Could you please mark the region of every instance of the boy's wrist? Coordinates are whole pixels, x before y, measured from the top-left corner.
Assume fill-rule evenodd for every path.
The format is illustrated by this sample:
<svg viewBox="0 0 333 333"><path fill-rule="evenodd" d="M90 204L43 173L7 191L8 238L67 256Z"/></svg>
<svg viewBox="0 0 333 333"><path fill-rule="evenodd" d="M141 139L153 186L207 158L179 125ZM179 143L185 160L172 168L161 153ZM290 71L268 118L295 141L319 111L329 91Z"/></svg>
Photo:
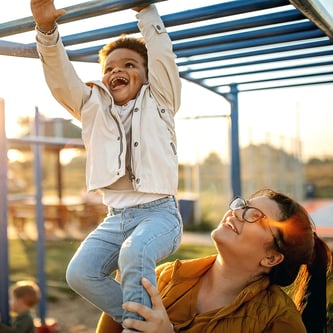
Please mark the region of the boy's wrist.
<svg viewBox="0 0 333 333"><path fill-rule="evenodd" d="M37 23L36 26L37 31L38 31L43 34L46 35L51 35L55 32L57 28L57 24L54 24L54 25L51 29L47 30L45 30L39 27Z"/></svg>

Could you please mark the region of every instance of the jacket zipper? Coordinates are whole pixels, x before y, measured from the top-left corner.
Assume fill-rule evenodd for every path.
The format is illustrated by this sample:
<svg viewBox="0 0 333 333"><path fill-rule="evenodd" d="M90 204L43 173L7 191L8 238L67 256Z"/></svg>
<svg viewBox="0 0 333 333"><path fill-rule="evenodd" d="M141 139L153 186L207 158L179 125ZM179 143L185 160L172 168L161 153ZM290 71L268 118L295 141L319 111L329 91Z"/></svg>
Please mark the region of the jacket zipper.
<svg viewBox="0 0 333 333"><path fill-rule="evenodd" d="M109 111L111 116L114 120L116 122L120 138L120 151L118 155L118 169L122 168L121 167L121 154L123 151L123 140L120 126L118 121L114 115L113 115L111 110L112 108L112 103L109 107Z"/></svg>

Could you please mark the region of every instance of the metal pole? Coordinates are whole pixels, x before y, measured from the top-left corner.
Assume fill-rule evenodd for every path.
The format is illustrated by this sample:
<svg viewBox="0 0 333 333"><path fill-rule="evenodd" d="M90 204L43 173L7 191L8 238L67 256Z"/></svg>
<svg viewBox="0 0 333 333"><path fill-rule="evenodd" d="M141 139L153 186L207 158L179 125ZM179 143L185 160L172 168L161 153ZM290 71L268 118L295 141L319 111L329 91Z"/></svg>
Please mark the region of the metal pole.
<svg viewBox="0 0 333 333"><path fill-rule="evenodd" d="M238 118L239 114L238 105L238 89L236 84L230 84L230 91L231 99L230 97L231 107L231 166L231 184L232 188L233 196L241 195L241 170L240 159L239 136L239 131Z"/></svg>
<svg viewBox="0 0 333 333"><path fill-rule="evenodd" d="M42 186L42 157L41 146L39 143L35 143L33 147L34 151L34 171L36 188L36 192L35 196L36 200L36 209L37 231L38 235L37 244L37 277L39 286L41 293L41 299L39 303L39 314L42 327L45 325L46 311L47 306L46 301L47 297L46 292L46 285L45 262L45 239L44 218L44 214L42 200L43 195ZM40 121L39 116L38 107L35 107L35 136L38 137L39 135L39 127Z"/></svg>
<svg viewBox="0 0 333 333"><path fill-rule="evenodd" d="M8 289L9 289L9 270L8 247L8 233L7 229L8 225L8 216L7 212L8 206L7 198L8 192L7 175L8 171L7 150L7 143L5 127L5 119L4 100L0 97L0 310L1 320L3 323L8 325L10 321L9 314Z"/></svg>

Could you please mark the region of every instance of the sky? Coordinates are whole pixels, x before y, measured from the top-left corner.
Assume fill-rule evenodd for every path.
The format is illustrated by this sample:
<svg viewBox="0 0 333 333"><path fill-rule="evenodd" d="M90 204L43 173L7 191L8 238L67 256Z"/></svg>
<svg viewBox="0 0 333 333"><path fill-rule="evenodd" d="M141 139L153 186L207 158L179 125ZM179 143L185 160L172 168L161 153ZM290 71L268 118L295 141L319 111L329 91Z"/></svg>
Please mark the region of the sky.
<svg viewBox="0 0 333 333"><path fill-rule="evenodd" d="M304 160L313 157L328 157L333 156L333 133L332 129L333 119L333 84L299 88L292 88L274 89L257 92L239 93L239 116L240 144L244 146L250 143L257 143L268 142L292 151L299 149ZM228 120L225 116L230 113L230 105L222 97L192 83L183 80L182 105L176 119L179 155L180 161L195 163L203 158L213 151L221 155L224 160L229 155L229 141ZM8 137L15 137L19 131L16 119L21 116L34 116L36 105L41 113L49 117L63 117L67 119L72 119L70 115L53 99L45 83L39 59L30 59L14 57L0 56L0 98L5 99L6 123L6 132ZM31 16L29 0L12 0L0 5L0 23ZM101 74L99 65L75 62L74 66L83 81L100 78ZM178 11L187 10L188 1L170 0L156 4L161 15L167 13L169 6ZM55 5L59 8L81 3L79 0L56 0ZM196 7L204 6L220 2L220 0L195 0ZM68 29L81 29L78 23L68 27L62 24L59 29L62 35L68 34ZM120 19L130 21L135 19L133 11L129 10L124 12ZM18 42L23 42L28 34L31 39L33 32L16 37ZM215 116L209 119L188 119L195 117L199 118L204 115ZM90 21L90 24L103 25L99 16L95 23ZM301 146L296 143L301 140ZM94 25L88 28L93 29Z"/></svg>

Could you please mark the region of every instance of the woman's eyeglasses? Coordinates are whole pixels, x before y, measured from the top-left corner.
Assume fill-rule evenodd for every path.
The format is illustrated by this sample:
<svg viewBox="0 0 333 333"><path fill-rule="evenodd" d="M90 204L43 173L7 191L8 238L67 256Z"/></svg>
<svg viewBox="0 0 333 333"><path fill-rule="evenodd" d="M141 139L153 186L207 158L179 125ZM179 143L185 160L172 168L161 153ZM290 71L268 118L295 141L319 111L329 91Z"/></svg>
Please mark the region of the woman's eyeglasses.
<svg viewBox="0 0 333 333"><path fill-rule="evenodd" d="M249 206L248 205L246 200L238 196L235 196L229 204L229 209L233 211L236 215L237 218L242 222L254 223L266 217L264 213L260 210L257 208ZM241 215L237 214L238 212L242 214Z"/></svg>
<svg viewBox="0 0 333 333"><path fill-rule="evenodd" d="M254 223L259 221L262 219L266 218L266 215L259 209L258 208L249 206L246 200L238 196L235 196L229 204L229 208L235 215L240 222ZM277 238L273 233L269 223L267 222L268 227L272 235L276 248L279 252L283 252L281 250L280 242L281 244L280 238Z"/></svg>

